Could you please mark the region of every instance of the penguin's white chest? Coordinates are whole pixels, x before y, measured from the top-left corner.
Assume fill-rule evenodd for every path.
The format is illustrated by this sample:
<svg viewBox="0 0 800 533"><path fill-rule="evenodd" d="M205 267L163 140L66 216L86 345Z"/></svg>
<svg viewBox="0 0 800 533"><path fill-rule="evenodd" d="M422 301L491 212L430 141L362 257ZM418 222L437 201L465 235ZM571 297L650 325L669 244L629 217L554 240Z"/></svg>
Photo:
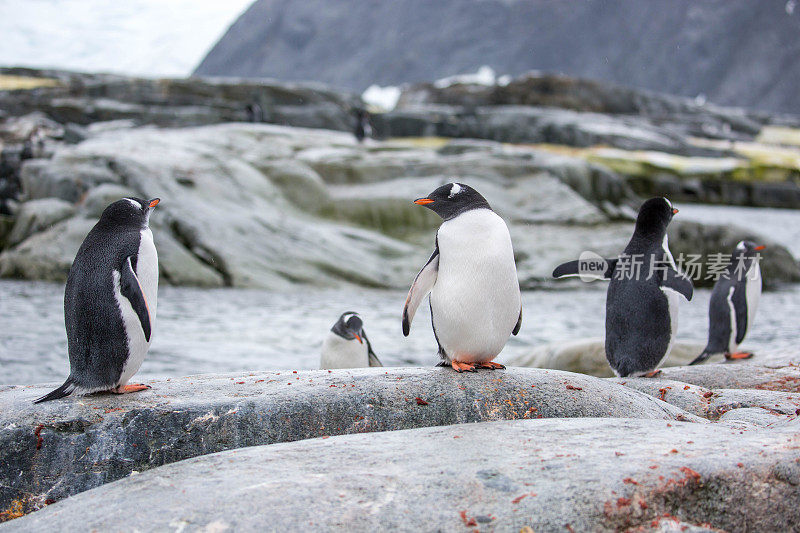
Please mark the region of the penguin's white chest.
<svg viewBox="0 0 800 533"><path fill-rule="evenodd" d="M323 344L320 361L320 369L355 368L368 367L369 363L368 348L366 343L362 343L355 339L347 340L330 331Z"/></svg>
<svg viewBox="0 0 800 533"><path fill-rule="evenodd" d="M115 295L122 315L123 322L128 340L128 356L118 383L119 386L125 385L128 381L139 369L151 344L156 321L158 278L158 258L151 230L147 228L142 230L135 272L145 297L149 313L151 329L150 341L146 340L140 320L129 301L121 294L120 285L120 274L116 270L113 274Z"/></svg>
<svg viewBox="0 0 800 533"><path fill-rule="evenodd" d="M444 222L438 232L438 243L440 255L438 275L430 296L435 331L439 342L449 356L463 362L481 362L493 359L503 348L517 322L522 305L510 234L504 221L493 211L486 209L474 209Z"/></svg>
<svg viewBox="0 0 800 533"><path fill-rule="evenodd" d="M746 280L745 297L747 305L747 327L749 331L752 328L759 302L762 290L762 280L759 262L758 260L754 260L747 274Z"/></svg>

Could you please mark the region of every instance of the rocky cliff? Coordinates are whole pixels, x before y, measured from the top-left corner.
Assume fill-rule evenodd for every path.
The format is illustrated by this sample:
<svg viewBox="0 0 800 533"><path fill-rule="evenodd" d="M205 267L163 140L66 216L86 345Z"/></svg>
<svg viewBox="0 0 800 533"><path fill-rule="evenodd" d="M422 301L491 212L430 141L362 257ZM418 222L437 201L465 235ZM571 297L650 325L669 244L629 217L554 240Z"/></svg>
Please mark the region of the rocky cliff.
<svg viewBox="0 0 800 533"><path fill-rule="evenodd" d="M392 85L436 79L475 70L485 64L502 74L518 75L531 70L561 73L694 97L702 94L717 103L783 112L800 112L795 88L800 84L800 10L794 10L795 2L784 0L674 0L630 0L570 2L547 0L460 0L387 2L354 0L292 2L288 0L258 0L238 19L197 68L196 74L276 78L286 80L314 80L361 91L371 84Z"/></svg>

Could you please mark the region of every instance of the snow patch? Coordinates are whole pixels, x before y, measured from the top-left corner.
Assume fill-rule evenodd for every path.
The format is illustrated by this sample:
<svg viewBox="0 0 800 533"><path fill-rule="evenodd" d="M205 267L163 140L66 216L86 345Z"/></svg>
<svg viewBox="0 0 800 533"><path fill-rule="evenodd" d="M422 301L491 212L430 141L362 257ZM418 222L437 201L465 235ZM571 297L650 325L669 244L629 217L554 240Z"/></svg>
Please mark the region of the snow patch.
<svg viewBox="0 0 800 533"><path fill-rule="evenodd" d="M0 65L52 68L95 72L99 71L142 76L188 76L234 20L248 7L252 0L229 0L225 2L214 0L130 0L112 3L107 0L0 0L0 34L2 38L0 49Z"/></svg>
<svg viewBox="0 0 800 533"><path fill-rule="evenodd" d="M383 87L376 85L370 85L362 94L362 100L369 106L375 107L384 111L390 111L394 109L401 95L401 88L394 86Z"/></svg>

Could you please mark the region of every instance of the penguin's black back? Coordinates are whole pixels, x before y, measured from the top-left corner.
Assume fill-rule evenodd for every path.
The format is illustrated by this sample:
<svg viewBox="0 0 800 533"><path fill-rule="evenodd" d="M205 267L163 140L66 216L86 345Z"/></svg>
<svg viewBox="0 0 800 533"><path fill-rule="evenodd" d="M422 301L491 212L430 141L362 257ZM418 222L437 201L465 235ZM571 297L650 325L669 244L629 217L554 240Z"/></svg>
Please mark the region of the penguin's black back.
<svg viewBox="0 0 800 533"><path fill-rule="evenodd" d="M631 268L630 262L626 265L623 260L618 261L608 288L606 306L606 355L610 365L623 377L635 372L646 372L652 370L660 363L669 347L672 333L668 299L660 287L657 271L648 279L653 261L666 262L667 258L663 246L663 234L659 231L640 231L638 227L621 257L634 258L640 263L638 277L625 270Z"/></svg>
<svg viewBox="0 0 800 533"><path fill-rule="evenodd" d="M70 378L76 386L88 389L109 388L116 385L128 356L127 336L119 307L114 294L113 270L121 271L127 257L132 256L131 263L136 272L141 227L133 224L117 226L106 224L101 220L89 233L79 249L69 273L65 289L64 308L70 364Z"/></svg>
<svg viewBox="0 0 800 533"><path fill-rule="evenodd" d="M671 337L671 321L667 297L661 289L656 278L647 279L652 258L663 259L665 255L660 245L647 246L640 242L632 242L624 252L628 254L643 254L639 279L626 279L626 273L618 272L622 267L618 265L607 292L606 313L606 352L609 363L623 377L635 372L649 371L655 368L663 358L669 346Z"/></svg>

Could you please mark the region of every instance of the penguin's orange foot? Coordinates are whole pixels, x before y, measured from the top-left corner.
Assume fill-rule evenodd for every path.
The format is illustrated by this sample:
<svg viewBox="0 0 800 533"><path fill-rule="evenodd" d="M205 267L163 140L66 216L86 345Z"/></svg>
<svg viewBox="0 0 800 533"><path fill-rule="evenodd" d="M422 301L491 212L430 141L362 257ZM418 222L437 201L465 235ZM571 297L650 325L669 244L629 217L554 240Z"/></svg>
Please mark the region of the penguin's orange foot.
<svg viewBox="0 0 800 533"><path fill-rule="evenodd" d="M460 373L465 371L472 372L477 372L475 365L467 363L459 362L452 359L451 365L454 370Z"/></svg>
<svg viewBox="0 0 800 533"><path fill-rule="evenodd" d="M642 376L648 378L652 378L656 377L661 374L662 371L659 369L655 370L654 370L643 375L645 376Z"/></svg>
<svg viewBox="0 0 800 533"><path fill-rule="evenodd" d="M486 362L478 363L475 366L478 368L484 368L493 370L496 369L505 369L506 367L502 364L491 361Z"/></svg>
<svg viewBox="0 0 800 533"><path fill-rule="evenodd" d="M726 359L731 360L748 359L755 355L751 352L735 352L733 353L726 353L725 356Z"/></svg>
<svg viewBox="0 0 800 533"><path fill-rule="evenodd" d="M136 392L146 390L152 388L148 385L142 384L129 384L124 386L111 389L111 392L118 394L122 394Z"/></svg>

